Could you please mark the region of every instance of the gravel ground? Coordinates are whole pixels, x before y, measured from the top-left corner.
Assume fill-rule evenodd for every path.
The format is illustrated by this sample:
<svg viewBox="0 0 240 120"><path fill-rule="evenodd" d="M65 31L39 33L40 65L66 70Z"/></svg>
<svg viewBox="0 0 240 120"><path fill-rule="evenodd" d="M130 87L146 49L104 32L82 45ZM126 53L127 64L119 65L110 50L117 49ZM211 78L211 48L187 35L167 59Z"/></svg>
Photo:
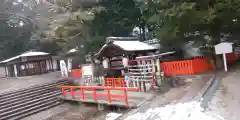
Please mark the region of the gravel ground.
<svg viewBox="0 0 240 120"><path fill-rule="evenodd" d="M57 115L65 112L71 109L73 109L74 106L68 103L66 103L61 105L60 105L53 108L51 108L45 111L40 112L31 116L25 118L22 120L45 120L55 115Z"/></svg>
<svg viewBox="0 0 240 120"><path fill-rule="evenodd" d="M67 107L70 108L67 111L63 112L59 112L58 114L52 115L53 116L46 118L48 119L42 119L45 120L88 120L88 119L96 114L97 114L98 110L96 106L90 105L78 104L80 105L73 104Z"/></svg>
<svg viewBox="0 0 240 120"><path fill-rule="evenodd" d="M239 91L240 81L238 77L240 77L239 72L240 74L240 69L238 68L226 74L226 76L222 78L220 85L213 97L213 98L209 104L209 107L206 112L210 112L221 116L226 120L239 120L240 118L240 100Z"/></svg>

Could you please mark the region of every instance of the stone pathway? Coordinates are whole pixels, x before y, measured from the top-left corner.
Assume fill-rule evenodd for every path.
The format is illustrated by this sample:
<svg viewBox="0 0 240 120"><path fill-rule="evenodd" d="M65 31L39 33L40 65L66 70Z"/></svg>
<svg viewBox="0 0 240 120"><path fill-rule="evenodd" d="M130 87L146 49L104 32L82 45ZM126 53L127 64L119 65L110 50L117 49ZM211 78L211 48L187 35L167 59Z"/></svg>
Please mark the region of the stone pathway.
<svg viewBox="0 0 240 120"><path fill-rule="evenodd" d="M226 120L239 120L240 118L240 97L239 93L240 81L239 79L240 75L240 69L238 68L233 70L232 70L225 75L220 82L221 82L219 87L215 94L214 94L213 98L209 104L209 107L206 112L210 112L215 114L217 115L221 115Z"/></svg>

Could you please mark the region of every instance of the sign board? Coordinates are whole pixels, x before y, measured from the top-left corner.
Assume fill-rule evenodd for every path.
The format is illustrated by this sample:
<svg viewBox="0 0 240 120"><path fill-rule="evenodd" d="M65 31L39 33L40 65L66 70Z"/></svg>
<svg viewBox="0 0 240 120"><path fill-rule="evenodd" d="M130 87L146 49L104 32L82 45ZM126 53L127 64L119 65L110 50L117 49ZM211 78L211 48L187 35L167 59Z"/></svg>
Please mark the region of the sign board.
<svg viewBox="0 0 240 120"><path fill-rule="evenodd" d="M218 54L232 53L233 51L232 43L233 45L233 43L224 42L216 45L215 46L215 53Z"/></svg>
<svg viewBox="0 0 240 120"><path fill-rule="evenodd" d="M233 51L232 43L233 45L233 43L226 42L222 42L222 43L215 45L215 53L218 54L222 54L223 56L224 67L225 71L228 71L227 66L226 53L232 53Z"/></svg>
<svg viewBox="0 0 240 120"><path fill-rule="evenodd" d="M92 65L83 65L82 68L82 75L87 76L92 76L93 74L93 70Z"/></svg>

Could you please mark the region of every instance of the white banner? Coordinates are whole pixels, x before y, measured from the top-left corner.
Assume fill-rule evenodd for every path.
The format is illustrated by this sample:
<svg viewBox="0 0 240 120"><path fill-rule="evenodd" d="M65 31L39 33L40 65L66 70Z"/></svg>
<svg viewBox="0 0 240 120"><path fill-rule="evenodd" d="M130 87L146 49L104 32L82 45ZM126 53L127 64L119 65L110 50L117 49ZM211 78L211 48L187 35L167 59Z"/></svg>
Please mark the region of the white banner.
<svg viewBox="0 0 240 120"><path fill-rule="evenodd" d="M72 59L68 59L68 72L71 72L72 68Z"/></svg>
<svg viewBox="0 0 240 120"><path fill-rule="evenodd" d="M60 60L60 66L62 77L68 77L68 73L66 64L64 60Z"/></svg>

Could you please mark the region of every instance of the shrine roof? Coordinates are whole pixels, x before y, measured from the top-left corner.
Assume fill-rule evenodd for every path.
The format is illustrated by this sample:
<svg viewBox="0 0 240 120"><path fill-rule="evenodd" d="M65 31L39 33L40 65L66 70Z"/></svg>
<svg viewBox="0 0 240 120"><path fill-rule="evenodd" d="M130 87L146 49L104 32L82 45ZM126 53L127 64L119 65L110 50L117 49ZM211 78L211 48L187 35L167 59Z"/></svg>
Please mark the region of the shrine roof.
<svg viewBox="0 0 240 120"><path fill-rule="evenodd" d="M16 56L10 58L2 61L0 63L6 63L19 58L24 57L37 56L49 55L49 53L43 52L37 52L29 51L31 52L26 52Z"/></svg>
<svg viewBox="0 0 240 120"><path fill-rule="evenodd" d="M143 51L150 51L157 50L157 47L150 45L149 45L146 43L138 41L112 41L112 42L105 44L99 51L96 55L100 55L101 57L101 55L105 56L107 53L109 57L110 54L122 54L124 50L126 52Z"/></svg>

